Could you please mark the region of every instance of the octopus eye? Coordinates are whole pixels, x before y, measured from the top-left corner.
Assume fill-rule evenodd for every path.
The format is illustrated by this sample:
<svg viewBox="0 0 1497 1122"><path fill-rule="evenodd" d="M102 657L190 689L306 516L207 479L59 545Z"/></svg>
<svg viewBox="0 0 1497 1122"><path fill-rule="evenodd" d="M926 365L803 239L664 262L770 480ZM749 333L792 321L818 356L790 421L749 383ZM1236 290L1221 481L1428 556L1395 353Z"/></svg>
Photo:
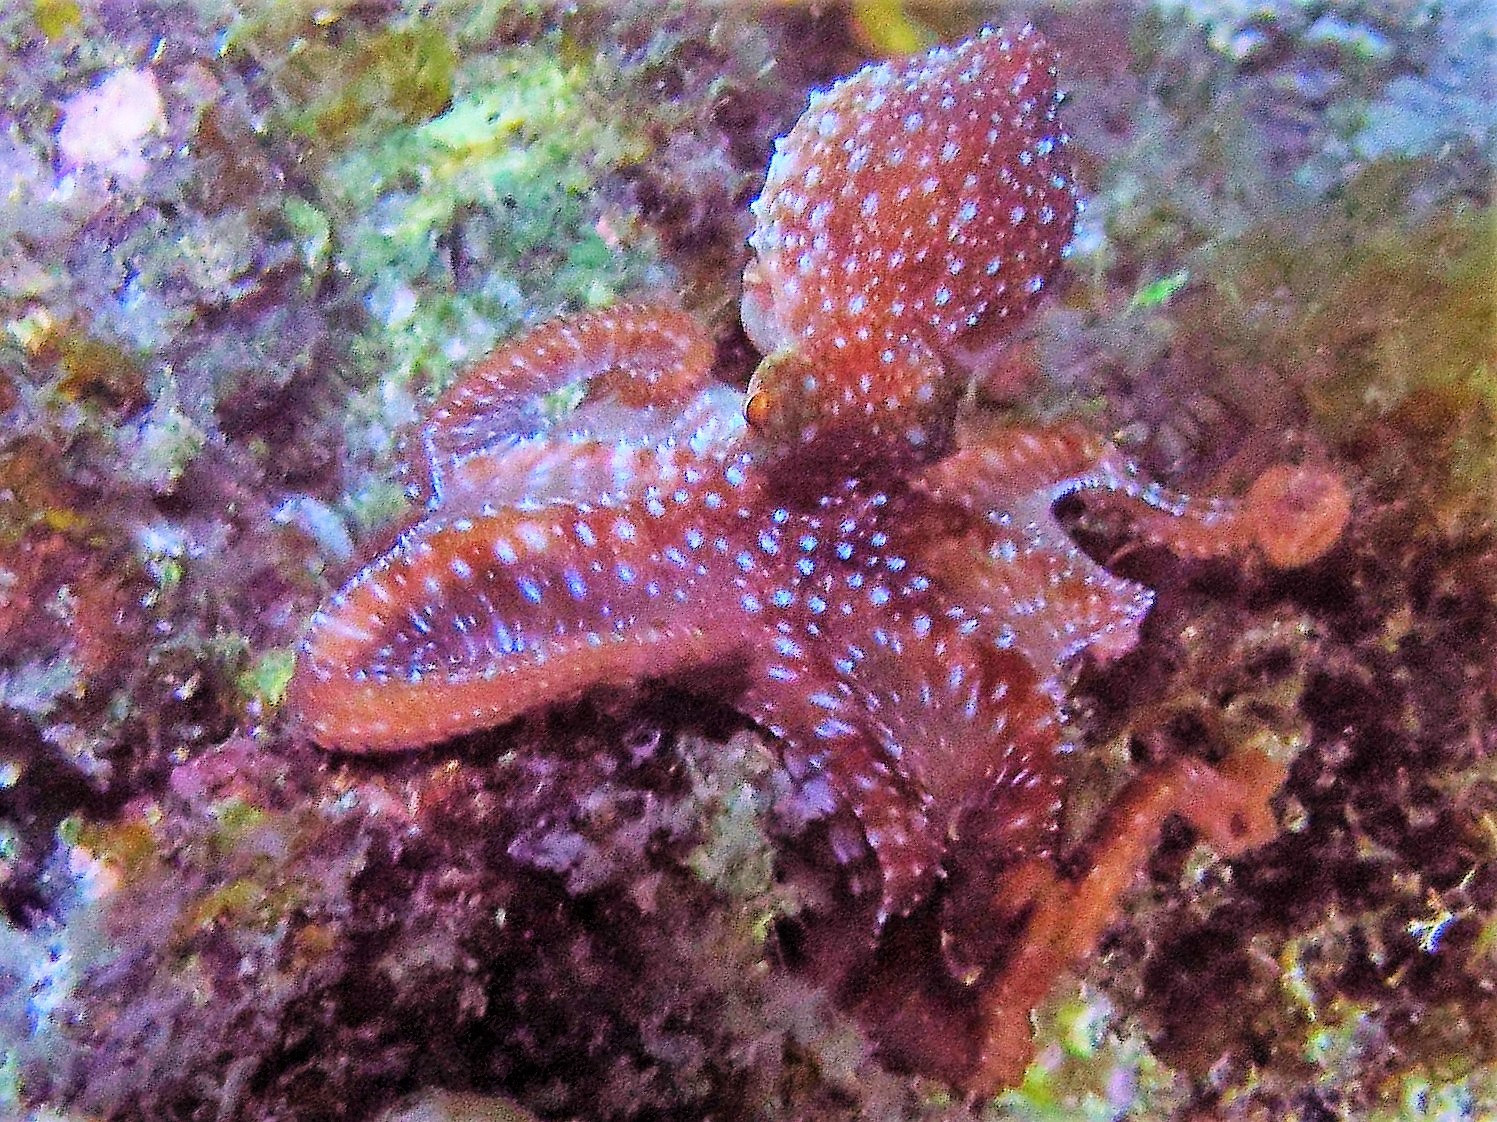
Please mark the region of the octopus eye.
<svg viewBox="0 0 1497 1122"><path fill-rule="evenodd" d="M749 426L758 431L765 431L769 426L773 413L772 403L768 394L764 392L759 392L751 395L745 405L745 418Z"/></svg>

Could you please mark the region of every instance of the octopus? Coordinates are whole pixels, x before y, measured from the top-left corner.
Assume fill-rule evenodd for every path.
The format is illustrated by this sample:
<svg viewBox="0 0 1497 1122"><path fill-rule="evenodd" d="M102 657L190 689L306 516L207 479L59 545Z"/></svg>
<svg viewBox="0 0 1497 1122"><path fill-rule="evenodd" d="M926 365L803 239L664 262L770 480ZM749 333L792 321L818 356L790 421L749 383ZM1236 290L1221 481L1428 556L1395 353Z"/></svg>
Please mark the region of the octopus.
<svg viewBox="0 0 1497 1122"><path fill-rule="evenodd" d="M743 685L732 704L773 738L783 768L857 824L845 861L871 858L874 937L940 896L959 871L963 898L942 911L944 967L972 997L973 1045L942 1068L976 1093L1016 1083L1032 1053L1028 1016L1058 975L1094 949L1169 816L1180 815L1226 856L1271 839L1281 766L1261 756L1162 763L1132 780L1075 859L1058 851L1065 782L1061 720L1068 680L1079 658L1111 659L1133 648L1153 595L1084 554L1053 512L1066 497L1126 508L1139 534L1187 556L1261 551L1274 566L1304 565L1333 545L1349 510L1343 485L1324 468L1275 467L1244 501L1192 501L1152 482L1110 443L1078 426L1016 426L962 416L968 384L1045 292L1073 233L1078 194L1058 107L1056 59L1034 30L994 31L906 60L872 65L811 97L802 119L776 145L760 199L743 286L742 325L765 356L744 393L714 379L711 339L687 314L661 303L626 304L546 323L501 346L441 395L406 446L407 473L421 510L399 537L316 612L300 648L291 704L305 734L327 750L399 752L505 723L530 711L574 702L591 691L731 665Z"/></svg>

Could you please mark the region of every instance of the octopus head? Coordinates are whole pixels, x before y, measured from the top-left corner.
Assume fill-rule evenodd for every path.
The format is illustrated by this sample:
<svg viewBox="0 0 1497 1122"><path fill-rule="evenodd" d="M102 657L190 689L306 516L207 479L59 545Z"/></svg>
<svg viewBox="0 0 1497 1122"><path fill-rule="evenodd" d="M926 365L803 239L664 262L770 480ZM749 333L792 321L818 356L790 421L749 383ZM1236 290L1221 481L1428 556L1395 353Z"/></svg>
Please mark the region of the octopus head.
<svg viewBox="0 0 1497 1122"><path fill-rule="evenodd" d="M750 399L750 423L784 434L801 424L829 431L845 418L866 431L937 450L942 436L932 428L961 390L971 356L984 351L1030 311L1057 269L1072 233L1077 204L1066 134L1058 122L1055 59L1036 32L1028 27L1013 35L990 30L955 47L939 48L903 62L873 65L813 96L803 117L777 145L755 213L754 258L744 274L743 321L750 338L766 353L795 355L799 386ZM777 363L760 380L764 392L790 367Z"/></svg>

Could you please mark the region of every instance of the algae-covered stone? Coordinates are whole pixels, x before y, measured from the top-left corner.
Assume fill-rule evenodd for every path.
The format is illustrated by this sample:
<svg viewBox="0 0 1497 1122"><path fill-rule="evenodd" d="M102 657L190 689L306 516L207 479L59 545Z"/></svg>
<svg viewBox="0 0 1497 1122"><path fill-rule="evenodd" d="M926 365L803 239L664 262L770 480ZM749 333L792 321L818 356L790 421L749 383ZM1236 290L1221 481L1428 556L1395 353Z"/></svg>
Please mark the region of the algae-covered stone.
<svg viewBox="0 0 1497 1122"><path fill-rule="evenodd" d="M588 71L558 62L553 52L521 48L469 68L449 109L427 122L396 130L331 162L324 178L323 202L339 216L337 257L371 315L370 330L356 354L383 378L407 381L419 373L421 389L438 388L450 380L456 367L477 357L521 324L569 306L606 303L621 292L660 280L649 242L608 244L597 229L605 205L597 190L598 175L646 151L617 125L598 117L587 97Z"/></svg>

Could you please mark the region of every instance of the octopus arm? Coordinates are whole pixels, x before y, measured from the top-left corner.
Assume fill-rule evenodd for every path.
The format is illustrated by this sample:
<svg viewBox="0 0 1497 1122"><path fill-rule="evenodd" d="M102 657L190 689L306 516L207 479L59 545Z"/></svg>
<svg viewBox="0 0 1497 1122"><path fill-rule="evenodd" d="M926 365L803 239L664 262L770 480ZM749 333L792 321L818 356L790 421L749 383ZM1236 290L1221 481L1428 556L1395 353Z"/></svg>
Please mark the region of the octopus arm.
<svg viewBox="0 0 1497 1122"><path fill-rule="evenodd" d="M924 562L1001 637L1007 638L1032 661L1048 694L1057 700L1063 693L1063 673L1068 662L1085 649L1106 660L1136 646L1139 625L1153 603L1150 590L1113 574L1082 552L1052 514L1053 503L1095 475L1105 453L1105 443L1076 428L1053 430L994 429L926 472L921 485L933 499L956 506L969 517L963 532L932 539Z"/></svg>
<svg viewBox="0 0 1497 1122"><path fill-rule="evenodd" d="M488 515L431 518L407 531L390 551L363 570L315 616L301 647L292 701L303 728L323 747L355 751L400 750L500 724L533 709L574 700L594 686L629 683L726 656L743 641L697 586L697 571L665 561L649 537L647 511L554 503L535 510L506 509Z"/></svg>
<svg viewBox="0 0 1497 1122"><path fill-rule="evenodd" d="M1075 880L1063 878L1048 859L1032 856L1014 864L992 882L992 899L997 910L1029 910L1028 922L1004 962L980 993L981 1034L977 1062L968 1087L980 1093L994 1093L1019 1081L1034 1052L1027 1012L1037 1006L1060 973L1092 954L1117 913L1120 902L1156 846L1166 818L1179 814L1226 857L1272 840L1279 831L1269 801L1285 779L1284 765L1258 750L1244 748L1215 767L1199 760L1181 759L1157 765L1129 783L1110 806L1087 845L1085 872Z"/></svg>
<svg viewBox="0 0 1497 1122"><path fill-rule="evenodd" d="M451 462L442 483L443 495L438 511L445 517L480 514L500 507L560 503L617 506L669 492L680 485L686 472L713 453L727 453L727 447L744 425L731 390L715 386L699 394L669 421L653 415L653 411L610 404L582 405L557 432L474 453Z"/></svg>
<svg viewBox="0 0 1497 1122"><path fill-rule="evenodd" d="M1231 551L1241 543L1241 507L1232 501L1191 499L1147 479L1136 465L1105 440L1072 424L1045 428L995 426L970 439L960 451L927 473L926 484L935 496L987 514L1049 509L1061 499L1074 494L1095 493L1127 505L1145 531L1181 554L1207 556Z"/></svg>
<svg viewBox="0 0 1497 1122"><path fill-rule="evenodd" d="M981 503L1001 510L1039 503L1048 506L1067 495L1087 493L1126 507L1141 533L1186 557L1223 556L1255 547L1276 567L1295 567L1317 559L1339 539L1351 512L1347 488L1336 473L1319 466L1279 464L1265 470L1241 501L1191 498L1147 479L1137 465L1107 441L1076 426L1064 425L1045 429L993 428L929 474L933 492L973 506Z"/></svg>
<svg viewBox="0 0 1497 1122"><path fill-rule="evenodd" d="M587 401L611 400L632 408L682 404L706 386L713 359L712 343L687 313L662 305L628 304L544 323L501 346L468 371L435 403L407 452L412 495L434 506L442 501L446 477L466 459L537 433L543 426L539 410L542 398L577 382L588 381Z"/></svg>
<svg viewBox="0 0 1497 1122"><path fill-rule="evenodd" d="M931 544L928 559L953 594L969 604L990 628L1023 652L1040 676L1042 687L1055 701L1063 697L1066 666L1086 650L1105 661L1127 652L1137 644L1139 626L1153 603L1150 590L1113 574L1082 552L1051 516L1047 506L1016 518L1011 511L981 532Z"/></svg>
<svg viewBox="0 0 1497 1122"><path fill-rule="evenodd" d="M930 562L986 613L1006 625L1037 666L1047 670L1052 692L1058 692L1065 663L1085 649L1106 660L1135 647L1139 625L1153 603L1150 590L1113 574L1082 552L1052 514L1057 501L1073 494L1124 507L1141 535L1187 557L1223 556L1258 549L1274 566L1287 567L1312 562L1336 541L1349 514L1346 490L1334 474L1316 468L1280 466L1266 471L1243 501L1192 499L1146 479L1136 465L1106 441L1073 425L1046 429L993 428L926 472L921 484L932 497L955 505L987 522L985 534L960 536L932 545Z"/></svg>
<svg viewBox="0 0 1497 1122"><path fill-rule="evenodd" d="M927 892L939 869L945 846L941 823L932 812L931 797L899 763L899 749L861 703L858 694L831 668L810 657L788 653L777 643L777 656L768 660L740 703L744 713L778 737L791 772L821 772L840 806L850 807L878 864L882 882L878 923L910 910ZM846 861L856 854L838 853Z"/></svg>
<svg viewBox="0 0 1497 1122"><path fill-rule="evenodd" d="M1254 550L1275 568L1297 568L1318 560L1339 540L1352 512L1349 492L1337 472L1314 465L1277 464L1262 472L1241 501L1222 499L1193 499L1153 483L1144 482L1136 466L1112 448L1094 470L1073 480L1069 491L1100 491L1108 501L1124 503L1137 528L1147 537L1186 557L1226 556Z"/></svg>
<svg viewBox="0 0 1497 1122"><path fill-rule="evenodd" d="M984 855L1000 867L1011 861L1013 853L1050 854L1059 820L1062 776L1056 759L1061 742L1057 704L1044 690L1025 653L999 645L977 617L955 608L931 613L919 602L891 614L861 642L855 682L860 705L880 719L899 770L909 784L929 793L927 813L945 847L944 870L950 872L953 860L985 882L988 874L960 856ZM992 946L991 912L984 897L982 930L968 941L979 946ZM947 945L947 956L967 957L965 949Z"/></svg>

